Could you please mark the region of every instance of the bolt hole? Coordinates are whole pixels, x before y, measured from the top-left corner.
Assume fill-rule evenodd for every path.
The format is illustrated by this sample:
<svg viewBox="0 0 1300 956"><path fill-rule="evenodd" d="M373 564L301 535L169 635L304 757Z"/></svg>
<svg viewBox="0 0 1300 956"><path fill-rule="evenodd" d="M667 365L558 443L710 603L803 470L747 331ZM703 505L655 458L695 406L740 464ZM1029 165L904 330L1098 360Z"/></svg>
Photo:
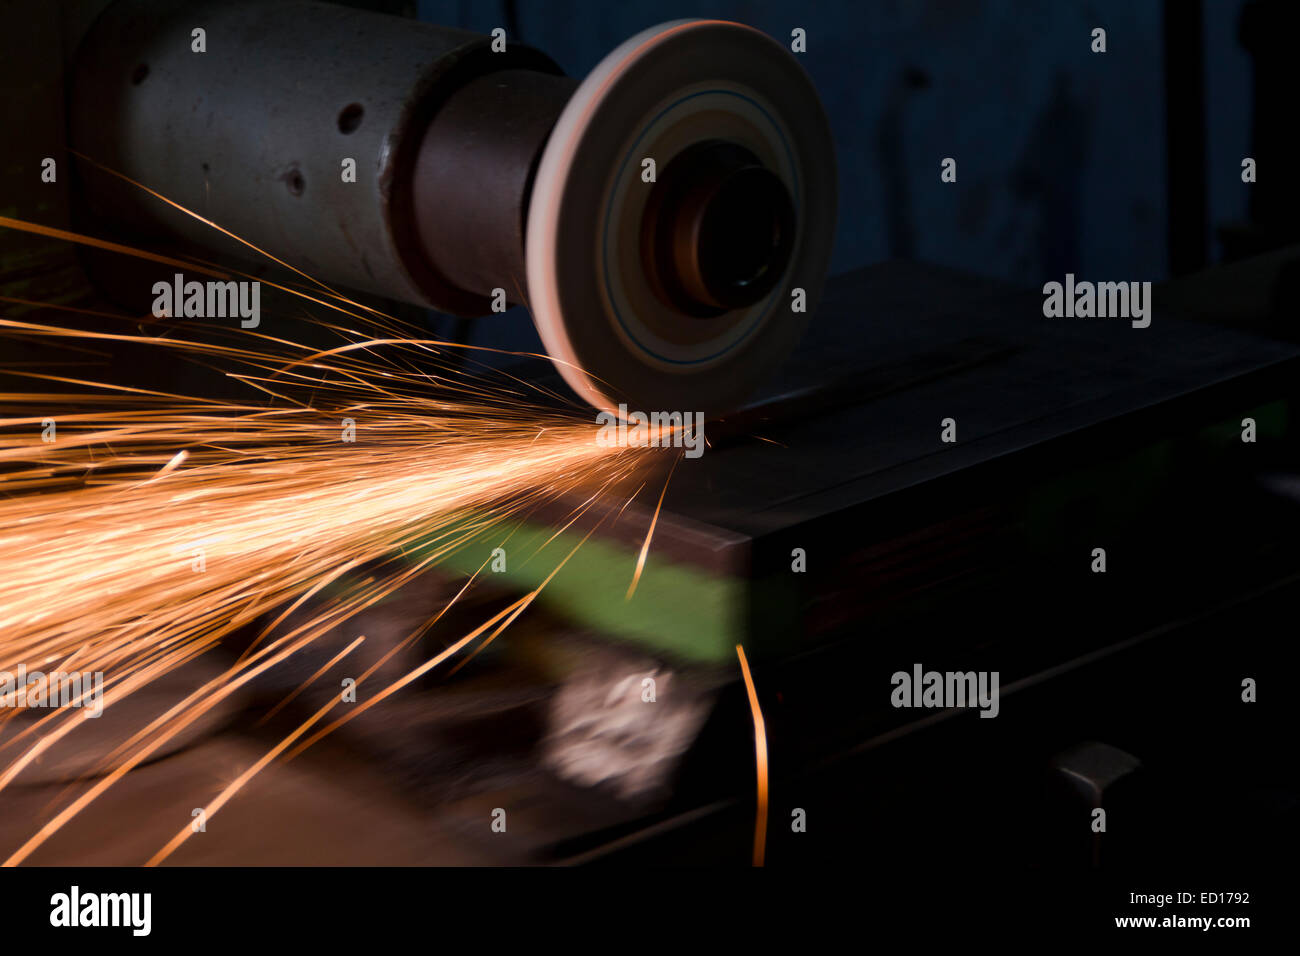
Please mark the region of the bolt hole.
<svg viewBox="0 0 1300 956"><path fill-rule="evenodd" d="M140 63L134 70L131 77L132 85L139 86L149 74L149 66L145 63Z"/></svg>
<svg viewBox="0 0 1300 956"><path fill-rule="evenodd" d="M364 108L358 103L352 103L344 108L340 113L338 119L338 128L342 134L350 134L357 130L361 124L364 114Z"/></svg>

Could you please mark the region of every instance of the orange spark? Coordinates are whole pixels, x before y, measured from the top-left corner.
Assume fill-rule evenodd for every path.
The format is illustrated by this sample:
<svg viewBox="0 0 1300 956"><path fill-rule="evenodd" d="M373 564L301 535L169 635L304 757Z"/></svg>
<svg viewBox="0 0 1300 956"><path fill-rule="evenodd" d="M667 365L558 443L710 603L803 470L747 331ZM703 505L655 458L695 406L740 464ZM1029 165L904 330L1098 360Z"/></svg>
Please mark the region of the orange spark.
<svg viewBox="0 0 1300 956"><path fill-rule="evenodd" d="M757 805L753 851L753 865L761 868L764 864L768 808L768 760L765 724L743 646L737 644L736 649L746 687L754 725L757 781Z"/></svg>
<svg viewBox="0 0 1300 956"><path fill-rule="evenodd" d="M671 467L662 489L645 538L639 552L633 577L625 596L625 600L630 600L635 593L642 573L669 483L677 463L681 459L680 454Z"/></svg>

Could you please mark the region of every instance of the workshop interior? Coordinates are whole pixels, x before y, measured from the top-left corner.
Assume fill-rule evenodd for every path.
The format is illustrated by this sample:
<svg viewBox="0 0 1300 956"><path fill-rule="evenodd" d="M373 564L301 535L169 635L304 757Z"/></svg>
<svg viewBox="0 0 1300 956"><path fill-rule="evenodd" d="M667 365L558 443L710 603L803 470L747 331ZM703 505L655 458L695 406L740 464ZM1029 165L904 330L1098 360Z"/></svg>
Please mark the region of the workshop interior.
<svg viewBox="0 0 1300 956"><path fill-rule="evenodd" d="M0 860L34 866L690 866L1088 873L1160 865L1251 877L1295 863L1300 783L1291 753L1294 603L1300 599L1300 327L1300 185L1283 146L1294 120L1296 7L1285 0L801 2L282 0L9 0L0 10L0 680ZM27 697L33 672L86 674L81 698Z"/></svg>

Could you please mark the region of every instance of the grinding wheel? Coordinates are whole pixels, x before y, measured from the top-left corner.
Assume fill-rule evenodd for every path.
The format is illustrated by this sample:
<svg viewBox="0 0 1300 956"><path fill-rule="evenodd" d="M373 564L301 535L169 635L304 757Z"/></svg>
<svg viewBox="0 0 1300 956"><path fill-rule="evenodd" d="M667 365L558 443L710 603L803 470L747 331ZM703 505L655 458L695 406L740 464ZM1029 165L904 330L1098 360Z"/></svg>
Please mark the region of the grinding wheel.
<svg viewBox="0 0 1300 956"><path fill-rule="evenodd" d="M508 301L530 306L547 352L577 394L603 409L714 414L733 410L793 347L817 300L830 256L836 208L834 145L816 90L785 45L743 24L711 20L676 21L647 30L618 47L581 84L565 76L545 54L513 41L500 51L491 37L308 0L201 5L208 34L246 38L194 58L188 47L194 7L165 0L114 0L78 44L70 102L71 143L121 177L84 167L85 232L167 237L167 249L185 248L222 263L248 253L225 234L130 185L137 181L330 284L466 316L487 315ZM173 278L153 263L120 278L118 265L97 271L109 297L127 309L148 309L154 281ZM339 156L355 158L359 177L351 183L339 175Z"/></svg>
<svg viewBox="0 0 1300 956"><path fill-rule="evenodd" d="M545 347L569 385L598 408L720 413L737 407L757 383L792 349L816 303L829 262L835 222L836 184L833 140L815 89L793 55L766 34L740 24L708 20L675 21L644 31L618 47L579 85L553 129L540 161L529 204L525 255L530 307ZM794 289L804 290L803 311L794 310ZM648 181L646 159L654 159L654 182Z"/></svg>

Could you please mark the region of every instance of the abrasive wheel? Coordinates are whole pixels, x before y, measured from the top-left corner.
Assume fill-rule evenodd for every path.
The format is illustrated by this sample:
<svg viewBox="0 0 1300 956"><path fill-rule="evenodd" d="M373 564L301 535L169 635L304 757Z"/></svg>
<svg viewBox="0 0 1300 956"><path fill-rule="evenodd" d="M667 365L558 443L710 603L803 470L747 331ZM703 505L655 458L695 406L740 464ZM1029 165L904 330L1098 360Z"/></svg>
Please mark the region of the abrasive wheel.
<svg viewBox="0 0 1300 956"><path fill-rule="evenodd" d="M553 129L541 159L530 199L526 243L529 303L545 347L570 386L599 408L717 413L733 409L794 346L818 298L831 253L835 221L836 183L833 140L815 89L793 55L767 35L737 23L693 19L646 29L617 48L580 84Z"/></svg>

